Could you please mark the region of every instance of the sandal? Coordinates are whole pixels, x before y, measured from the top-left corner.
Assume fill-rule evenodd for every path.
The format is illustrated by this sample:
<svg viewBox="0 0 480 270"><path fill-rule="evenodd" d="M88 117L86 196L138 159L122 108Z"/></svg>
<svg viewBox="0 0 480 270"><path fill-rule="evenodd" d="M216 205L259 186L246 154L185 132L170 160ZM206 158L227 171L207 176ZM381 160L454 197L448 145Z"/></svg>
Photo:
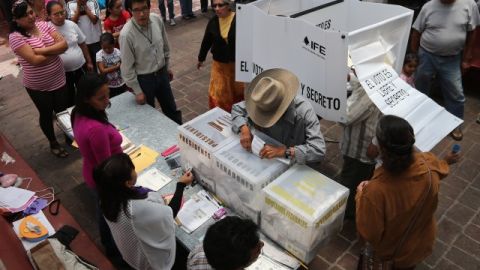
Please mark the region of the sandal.
<svg viewBox="0 0 480 270"><path fill-rule="evenodd" d="M65 158L69 156L69 154L65 149L58 145L59 146L52 146L50 149L51 153L57 157L60 158Z"/></svg>

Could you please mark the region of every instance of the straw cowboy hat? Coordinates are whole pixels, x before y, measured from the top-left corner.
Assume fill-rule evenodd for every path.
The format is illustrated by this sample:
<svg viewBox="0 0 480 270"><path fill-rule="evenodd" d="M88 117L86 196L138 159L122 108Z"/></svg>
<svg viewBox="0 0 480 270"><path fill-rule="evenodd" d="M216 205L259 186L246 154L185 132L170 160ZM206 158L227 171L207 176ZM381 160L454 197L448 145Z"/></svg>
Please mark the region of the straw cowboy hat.
<svg viewBox="0 0 480 270"><path fill-rule="evenodd" d="M268 128L274 125L281 117L288 108L290 104L296 95L299 88L299 80L293 73L287 70L278 68L275 68L264 71L255 77L245 92L245 102L248 115L253 121L256 124L261 127Z"/></svg>

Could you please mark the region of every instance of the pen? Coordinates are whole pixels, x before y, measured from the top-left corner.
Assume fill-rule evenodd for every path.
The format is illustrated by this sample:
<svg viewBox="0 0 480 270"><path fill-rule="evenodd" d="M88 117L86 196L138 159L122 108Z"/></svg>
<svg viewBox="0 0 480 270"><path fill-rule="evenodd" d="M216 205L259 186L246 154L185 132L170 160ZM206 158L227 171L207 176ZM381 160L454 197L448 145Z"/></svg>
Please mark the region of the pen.
<svg viewBox="0 0 480 270"><path fill-rule="evenodd" d="M207 194L209 193L205 194L205 198L211 202L217 207L219 208L222 206L218 205L218 204L215 200L211 199L209 195Z"/></svg>

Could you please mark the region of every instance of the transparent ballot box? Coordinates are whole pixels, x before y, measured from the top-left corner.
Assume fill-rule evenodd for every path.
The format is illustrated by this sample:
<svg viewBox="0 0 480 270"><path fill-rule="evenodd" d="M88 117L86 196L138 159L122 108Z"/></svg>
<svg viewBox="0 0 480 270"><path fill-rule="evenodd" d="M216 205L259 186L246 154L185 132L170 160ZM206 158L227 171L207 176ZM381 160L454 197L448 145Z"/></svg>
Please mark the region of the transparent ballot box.
<svg viewBox="0 0 480 270"><path fill-rule="evenodd" d="M215 183L210 179L213 179L213 154L227 144L235 139L234 135L231 129L231 125L230 114L219 108L215 108L207 112L178 127L179 133L179 143L181 159L183 166L192 168L196 179L209 190L215 192Z"/></svg>
<svg viewBox="0 0 480 270"><path fill-rule="evenodd" d="M302 261L308 263L314 258L320 248L326 244L330 237L338 233L341 229L347 200L349 193L348 189L318 172L304 165L294 165L264 189L264 201L261 213L261 228L263 232Z"/></svg>
<svg viewBox="0 0 480 270"><path fill-rule="evenodd" d="M260 220L259 216L262 202L262 194L261 190L288 169L288 165L275 159L262 159L252 153L245 150L237 139L225 146L214 154L214 167L213 172L215 173L216 195L228 206L233 209L240 215L251 219L258 224Z"/></svg>

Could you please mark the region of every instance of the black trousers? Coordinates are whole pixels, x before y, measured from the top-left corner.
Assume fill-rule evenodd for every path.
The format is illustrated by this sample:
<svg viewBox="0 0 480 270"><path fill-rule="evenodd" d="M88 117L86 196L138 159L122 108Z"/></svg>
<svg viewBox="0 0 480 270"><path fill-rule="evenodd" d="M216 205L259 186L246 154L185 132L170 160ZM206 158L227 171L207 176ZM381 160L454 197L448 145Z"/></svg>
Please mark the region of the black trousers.
<svg viewBox="0 0 480 270"><path fill-rule="evenodd" d="M202 12L206 12L208 10L208 6L209 2L208 0L200 0L201 6L201 10Z"/></svg>
<svg viewBox="0 0 480 270"><path fill-rule="evenodd" d="M146 101L150 106L155 107L155 98L157 99L164 114L172 120L178 124L182 124L182 120L181 111L177 110L175 100L170 85L168 73L165 67L156 72L148 74L142 75L136 75L141 88L146 97Z"/></svg>
<svg viewBox="0 0 480 270"><path fill-rule="evenodd" d="M68 94L68 103L67 107L70 107L75 105L75 99L78 81L85 73L85 71L83 67L73 71L67 72L65 72L66 80L66 86Z"/></svg>
<svg viewBox="0 0 480 270"><path fill-rule="evenodd" d="M110 98L112 98L123 93L127 91L127 87L125 83L124 85L123 85L119 87L114 87L116 88L109 87L110 93Z"/></svg>
<svg viewBox="0 0 480 270"><path fill-rule="evenodd" d="M375 168L375 164L364 163L356 159L347 156L343 156L344 161L340 177L341 177L341 184L348 188L350 192L347 202L345 217L349 219L355 219L355 202L356 188L361 182L365 180L369 180L372 176Z"/></svg>
<svg viewBox="0 0 480 270"><path fill-rule="evenodd" d="M68 94L67 90L65 86L64 86L56 90L50 91L42 91L34 90L26 88L27 92L35 105L40 114L39 119L39 123L42 131L47 138L51 143L56 141L53 124L53 113L58 113L67 109L68 107Z"/></svg>
<svg viewBox="0 0 480 270"><path fill-rule="evenodd" d="M94 70L94 72L97 72L96 58L96 54L100 49L101 51L101 46L100 42L95 42L97 43L87 44L87 47L93 64Z"/></svg>

